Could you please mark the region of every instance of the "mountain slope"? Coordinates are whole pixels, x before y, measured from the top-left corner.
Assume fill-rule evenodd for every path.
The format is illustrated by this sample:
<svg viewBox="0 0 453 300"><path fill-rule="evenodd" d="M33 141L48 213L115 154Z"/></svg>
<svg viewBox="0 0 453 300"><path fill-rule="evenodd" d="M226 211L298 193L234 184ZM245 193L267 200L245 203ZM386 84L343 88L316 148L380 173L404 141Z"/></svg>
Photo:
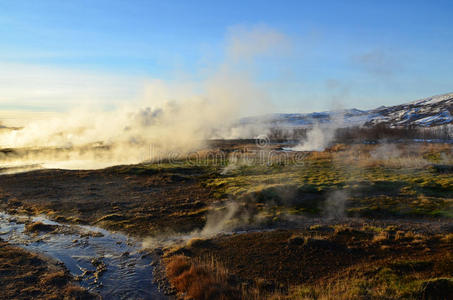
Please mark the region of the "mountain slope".
<svg viewBox="0 0 453 300"><path fill-rule="evenodd" d="M373 117L364 124L367 125L386 124L392 126L424 126L433 126L453 123L453 119L452 115L453 111L453 93L435 96L418 100L405 104L388 107L384 107L369 111Z"/></svg>
<svg viewBox="0 0 453 300"><path fill-rule="evenodd" d="M393 127L408 127L412 126L421 127L426 127L453 124L453 93L449 93L418 100L404 104L386 107L384 106L370 110L364 110L352 109L336 111L331 111L302 114L274 114L263 116L245 118L241 120L240 124L271 124L275 126L286 127L309 127L318 124L335 124L338 126L352 126L359 125L372 126L380 124L384 124Z"/></svg>

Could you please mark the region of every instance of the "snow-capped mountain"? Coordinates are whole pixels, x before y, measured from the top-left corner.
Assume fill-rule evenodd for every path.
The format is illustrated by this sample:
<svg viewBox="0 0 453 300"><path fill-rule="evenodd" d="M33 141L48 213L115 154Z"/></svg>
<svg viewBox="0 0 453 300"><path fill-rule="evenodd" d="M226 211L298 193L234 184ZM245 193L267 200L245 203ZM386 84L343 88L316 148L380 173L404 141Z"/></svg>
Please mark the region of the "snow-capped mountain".
<svg viewBox="0 0 453 300"><path fill-rule="evenodd" d="M405 104L388 107L382 107L369 111L369 113L374 116L364 124L366 125L374 125L383 123L392 126L420 126L424 127L441 125L453 123L453 119L452 115L453 111L453 93L440 95L418 100Z"/></svg>
<svg viewBox="0 0 453 300"><path fill-rule="evenodd" d="M306 127L318 124L334 123L338 126L351 126L358 125L373 126L379 124L385 124L394 127L405 127L414 126L423 127L453 124L453 93L449 93L418 100L404 104L389 107L383 106L370 110L363 110L353 109L334 111L319 112L303 114L274 114L263 116L245 118L241 120L241 124L251 124L264 123L282 127Z"/></svg>
<svg viewBox="0 0 453 300"><path fill-rule="evenodd" d="M354 125L361 125L369 120L369 112L356 109L349 109L351 110L330 111L301 114L297 113L291 114L274 114L262 116L245 118L241 120L241 124L262 123L283 127L298 127L311 126L315 124L321 124L332 123Z"/></svg>

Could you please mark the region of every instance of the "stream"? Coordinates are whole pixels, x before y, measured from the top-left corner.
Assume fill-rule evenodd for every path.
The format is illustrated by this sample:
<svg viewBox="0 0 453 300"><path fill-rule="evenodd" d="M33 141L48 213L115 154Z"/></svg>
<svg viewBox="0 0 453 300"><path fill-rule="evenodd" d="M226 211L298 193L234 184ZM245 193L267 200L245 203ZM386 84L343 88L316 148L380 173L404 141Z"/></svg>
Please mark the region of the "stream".
<svg viewBox="0 0 453 300"><path fill-rule="evenodd" d="M10 243L24 248L33 252L38 252L62 262L74 277L79 281L80 285L100 295L104 299L168 299L158 289L153 282L153 273L152 258L141 252L141 243L134 239L118 233L113 233L97 227L92 226L60 224L49 220L43 216L34 217L11 215L0 212L0 238ZM50 232L41 231L36 233L30 233L24 229L27 222L40 222L51 226L54 230Z"/></svg>

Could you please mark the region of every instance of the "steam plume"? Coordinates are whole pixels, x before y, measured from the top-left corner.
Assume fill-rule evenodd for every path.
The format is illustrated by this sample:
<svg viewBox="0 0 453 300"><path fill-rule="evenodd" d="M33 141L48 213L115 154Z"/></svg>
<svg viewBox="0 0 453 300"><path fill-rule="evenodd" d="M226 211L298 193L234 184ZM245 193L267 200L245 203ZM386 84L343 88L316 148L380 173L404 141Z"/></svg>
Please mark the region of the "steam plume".
<svg viewBox="0 0 453 300"><path fill-rule="evenodd" d="M200 82L181 82L171 83L158 80L150 80L145 86L140 100L119 106L109 112L95 107L78 108L43 120L34 120L21 129L0 132L0 148L16 148L29 149L44 148L56 150L42 156L37 152L20 157L22 163L31 164L54 161L69 160L81 162L83 168L90 168L88 161L107 164L134 163L153 158L153 154L158 150L160 158L167 153L176 151L182 153L196 149L202 145L202 140L209 138L232 136L230 124L240 116L252 112L257 113L269 103L269 97L254 81L252 76L253 60L257 55L274 55L286 39L284 35L272 29L261 27L252 28L235 28L230 31L227 42L225 60L215 68L206 79ZM16 163L18 158L4 155L0 158L5 163ZM96 149L101 151L88 150L90 146ZM61 149L65 150L64 155L60 154Z"/></svg>

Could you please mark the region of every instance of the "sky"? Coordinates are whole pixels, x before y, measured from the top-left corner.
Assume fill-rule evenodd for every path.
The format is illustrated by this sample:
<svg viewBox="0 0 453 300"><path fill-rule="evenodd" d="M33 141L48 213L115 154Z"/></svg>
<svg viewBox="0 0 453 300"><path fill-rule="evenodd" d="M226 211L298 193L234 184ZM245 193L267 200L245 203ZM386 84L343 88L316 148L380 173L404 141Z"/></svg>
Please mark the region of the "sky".
<svg viewBox="0 0 453 300"><path fill-rule="evenodd" d="M307 112L327 110L338 107L368 109L384 105L392 105L453 91L453 1L301 1L169 1L133 0L127 1L107 0L88 1L76 0L0 0L0 111L50 112L71 110L80 106L97 105L107 110L143 97L148 83L157 80L170 83L174 86L190 84L203 94L203 83L225 66L237 73L244 72L269 100L272 112Z"/></svg>

